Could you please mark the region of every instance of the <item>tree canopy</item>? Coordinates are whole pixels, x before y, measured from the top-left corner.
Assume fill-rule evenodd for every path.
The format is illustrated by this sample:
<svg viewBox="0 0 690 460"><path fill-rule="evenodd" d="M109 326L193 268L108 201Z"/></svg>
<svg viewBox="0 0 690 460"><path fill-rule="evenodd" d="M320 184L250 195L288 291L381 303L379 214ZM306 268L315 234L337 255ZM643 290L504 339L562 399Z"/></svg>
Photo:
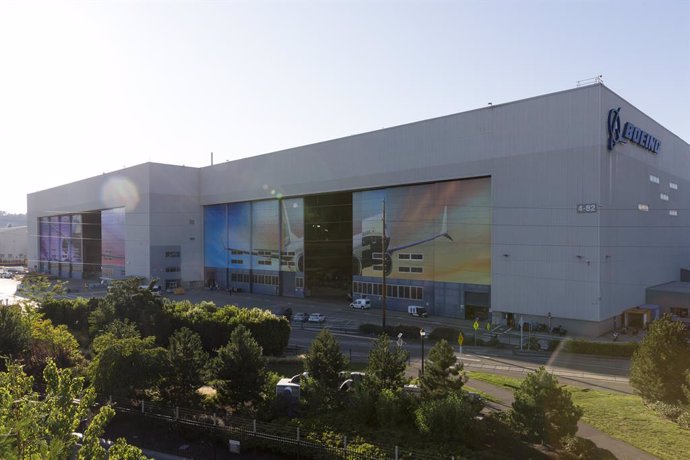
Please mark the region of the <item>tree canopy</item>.
<svg viewBox="0 0 690 460"><path fill-rule="evenodd" d="M687 332L683 323L672 320L668 314L660 319L652 322L649 326L647 332L640 345L633 355L631 360L630 383L643 398L649 401L662 401L670 403L686 401L682 386L685 382L685 374L690 368L690 347L687 340Z"/></svg>
<svg viewBox="0 0 690 460"><path fill-rule="evenodd" d="M554 444L558 444L562 438L568 435L573 436L577 431L577 423L584 411L573 404L570 393L558 385L557 379L542 366L537 370L528 374L514 394L515 399L512 405L511 418L515 425L523 430L526 434L539 440Z"/></svg>
<svg viewBox="0 0 690 460"><path fill-rule="evenodd" d="M385 334L381 334L377 339L373 347L369 353L369 358L368 365L366 369L365 382L367 386L377 391L381 391L385 389L396 391L401 389L405 383L405 373L409 353L400 347L397 346L391 347L390 338Z"/></svg>
<svg viewBox="0 0 690 460"><path fill-rule="evenodd" d="M419 379L422 392L425 398L444 398L450 394L458 393L464 384L463 364L457 360L452 347L444 338L433 346L428 355L428 363L423 374L420 373Z"/></svg>

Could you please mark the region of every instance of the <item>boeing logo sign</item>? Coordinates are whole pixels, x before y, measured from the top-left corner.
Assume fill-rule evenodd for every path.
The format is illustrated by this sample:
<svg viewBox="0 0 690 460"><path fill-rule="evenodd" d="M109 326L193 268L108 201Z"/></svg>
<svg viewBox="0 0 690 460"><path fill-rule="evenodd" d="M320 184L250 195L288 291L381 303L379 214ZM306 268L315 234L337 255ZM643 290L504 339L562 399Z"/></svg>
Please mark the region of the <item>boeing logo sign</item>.
<svg viewBox="0 0 690 460"><path fill-rule="evenodd" d="M637 127L630 122L626 122L622 130L621 129L620 112L621 108L609 109L608 118L608 144L607 146L609 151L613 150L616 144L626 142L620 139L626 139L641 146L655 154L659 154L661 147L661 141L645 131Z"/></svg>

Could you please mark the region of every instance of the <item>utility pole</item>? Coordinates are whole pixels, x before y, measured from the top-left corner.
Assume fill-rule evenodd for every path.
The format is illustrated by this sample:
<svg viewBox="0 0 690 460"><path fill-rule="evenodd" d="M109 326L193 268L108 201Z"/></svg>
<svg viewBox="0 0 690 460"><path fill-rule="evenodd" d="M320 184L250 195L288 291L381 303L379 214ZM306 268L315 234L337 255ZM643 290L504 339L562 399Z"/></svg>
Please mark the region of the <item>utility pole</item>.
<svg viewBox="0 0 690 460"><path fill-rule="evenodd" d="M386 284L386 254L385 250L386 228L386 214L385 197L383 201L382 224L381 254L382 262L382 327L385 333L386 323L386 293L387 289Z"/></svg>

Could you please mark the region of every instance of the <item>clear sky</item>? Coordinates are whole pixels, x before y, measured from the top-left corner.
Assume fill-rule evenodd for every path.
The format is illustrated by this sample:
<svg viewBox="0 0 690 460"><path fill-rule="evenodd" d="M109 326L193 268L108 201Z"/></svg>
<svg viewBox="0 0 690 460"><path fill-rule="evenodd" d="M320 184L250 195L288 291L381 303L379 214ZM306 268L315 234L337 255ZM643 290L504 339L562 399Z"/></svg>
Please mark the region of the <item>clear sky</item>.
<svg viewBox="0 0 690 460"><path fill-rule="evenodd" d="M26 212L26 194L148 161L191 166L208 166L213 151L216 163L486 106L571 88L579 81L601 74L607 86L685 140L690 142L690 0L620 1L592 0L370 1L95 1L91 2L0 0L0 211Z"/></svg>

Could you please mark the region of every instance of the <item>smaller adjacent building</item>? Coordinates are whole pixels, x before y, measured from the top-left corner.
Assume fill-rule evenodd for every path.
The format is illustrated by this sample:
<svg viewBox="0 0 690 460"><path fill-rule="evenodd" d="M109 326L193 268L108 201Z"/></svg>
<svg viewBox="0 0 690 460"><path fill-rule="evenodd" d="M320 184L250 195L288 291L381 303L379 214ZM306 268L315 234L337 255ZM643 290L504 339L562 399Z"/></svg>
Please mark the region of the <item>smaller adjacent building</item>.
<svg viewBox="0 0 690 460"><path fill-rule="evenodd" d="M11 265L25 264L27 259L28 229L27 225L26 226L12 227L0 228L0 264L13 264Z"/></svg>

